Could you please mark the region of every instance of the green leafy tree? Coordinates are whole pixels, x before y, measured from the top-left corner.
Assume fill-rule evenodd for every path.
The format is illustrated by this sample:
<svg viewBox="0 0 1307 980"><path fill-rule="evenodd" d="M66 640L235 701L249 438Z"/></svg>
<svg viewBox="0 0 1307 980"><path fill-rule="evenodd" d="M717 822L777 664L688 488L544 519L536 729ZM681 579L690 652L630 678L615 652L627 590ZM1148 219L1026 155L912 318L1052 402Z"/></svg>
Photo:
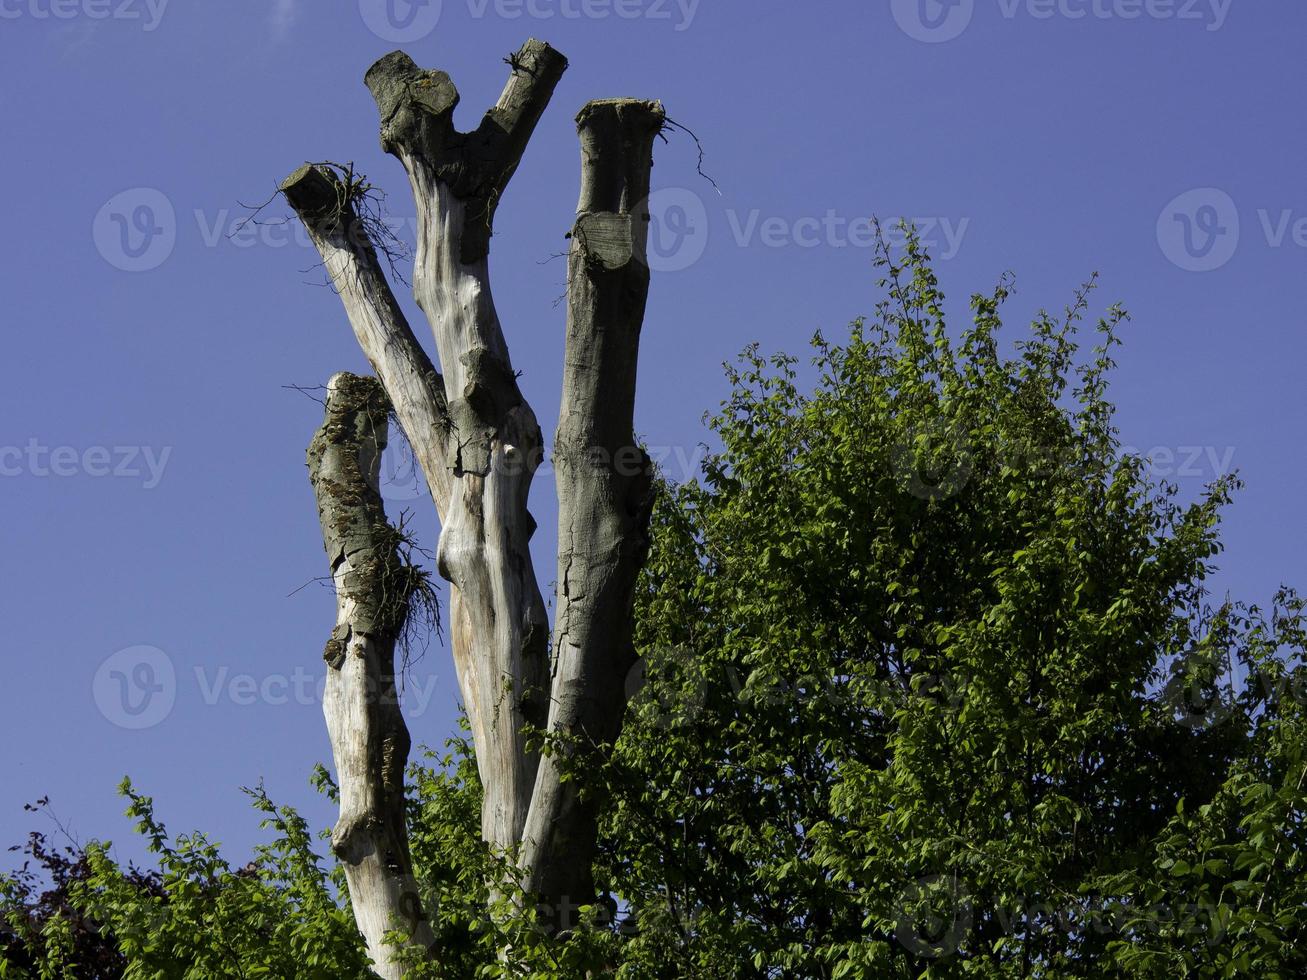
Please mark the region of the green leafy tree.
<svg viewBox="0 0 1307 980"><path fill-rule="evenodd" d="M1125 313L1113 307L1098 322L1093 350L1079 349L1092 281L1058 320L1042 314L1007 359L996 336L1010 281L972 299L973 321L955 340L944 325L944 300L920 243L911 236L901 258L881 250L886 300L840 344L814 339L816 385L802 392L795 358L749 352L731 375L734 393L711 424L721 443L699 479L663 497L638 617L641 644L657 677L618 746L607 829L608 880L641 914L642 933L626 946L634 975L845 977L1303 975L1301 874L1303 791L1303 604L1286 590L1267 613L1228 602L1211 609L1204 586L1219 550L1219 516L1237 481L1220 479L1192 504L1149 478L1145 460L1120 454L1107 382ZM1221 680L1252 675L1237 691Z"/></svg>
<svg viewBox="0 0 1307 980"><path fill-rule="evenodd" d="M351 915L337 902L337 874L323 869L305 822L291 809L275 806L261 788L247 791L273 837L245 866L233 867L220 855L218 845L199 833L173 838L156 816L153 802L125 780L120 790L129 802L128 811L158 864L148 873L120 866L104 842L74 849L75 876L54 876L64 904L54 909L32 903L33 880L9 879L0 890L0 906L12 936L0 954L0 977L160 980L224 977L293 977L315 980L371 976Z"/></svg>
<svg viewBox="0 0 1307 980"><path fill-rule="evenodd" d="M1000 316L1012 282L972 298L970 325L950 332L929 258L911 233L901 254L880 250L885 300L840 343L814 338L812 367L751 348L730 372L733 393L710 422L718 444L696 481L664 488L653 517L654 543L637 598L638 690L615 748L543 742L601 816L596 905L552 912L556 935L537 928L511 893L493 902L486 886L512 873L479 839L480 790L467 741L410 772L409 821L414 863L441 957L412 956L411 977L833 978L1004 977L1300 977L1307 972L1307 890L1302 872L1307 775L1303 601L1285 588L1264 608L1210 599L1206 586L1220 551L1219 519L1238 482L1221 478L1191 501L1120 449L1107 387L1125 313L1109 308L1082 345L1093 281L1059 318L1041 315L1011 349L999 343ZM129 790L133 812L160 857L159 880L132 880L97 846L88 851L92 874L68 890L71 908L113 937L133 976L364 976L367 972L335 874L322 870L301 820L255 795L278 839L245 870L230 870L203 837L169 843L148 802ZM5 915L38 967L0 966L0 976L62 976L69 917L48 915L38 936L31 931L31 895L7 885Z"/></svg>

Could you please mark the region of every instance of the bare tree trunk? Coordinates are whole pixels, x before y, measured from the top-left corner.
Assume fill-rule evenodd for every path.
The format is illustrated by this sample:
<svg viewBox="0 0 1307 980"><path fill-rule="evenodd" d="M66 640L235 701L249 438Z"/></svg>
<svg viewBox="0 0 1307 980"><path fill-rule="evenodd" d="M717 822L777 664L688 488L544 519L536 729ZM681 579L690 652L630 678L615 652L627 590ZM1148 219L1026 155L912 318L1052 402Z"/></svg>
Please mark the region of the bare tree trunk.
<svg viewBox="0 0 1307 980"><path fill-rule="evenodd" d="M403 628L414 580L397 553L398 533L387 523L377 486L381 454L386 444L390 403L377 380L339 373L329 382L325 419L308 450L308 464L337 595L338 620L324 651L328 667L323 706L337 770L341 814L332 834L332 848L343 864L356 919L378 973L388 980L403 977L383 936L394 928L429 949L433 942L414 880L405 822L404 775L411 741L397 701L394 674L395 643Z"/></svg>
<svg viewBox="0 0 1307 980"><path fill-rule="evenodd" d="M445 72L423 72L401 51L379 60L365 76L382 116L382 145L405 165L418 209L418 246L414 274L414 294L432 326L444 379L454 443L449 464L453 485L445 506L438 555L439 572L451 583L450 632L456 671L469 718L484 792L482 826L483 838L507 853L517 846L525 822L537 760L527 749L528 728L541 726L546 718L548 621L528 549L535 525L526 508L531 483L542 456L542 437L535 416L521 395L490 291L488 257L494 210L567 62L546 44L531 40L520 50L504 93L473 134L456 133L451 117L459 95Z"/></svg>
<svg viewBox="0 0 1307 980"><path fill-rule="evenodd" d="M652 500L652 464L634 440L633 421L638 345L650 280L646 258L649 185L653 143L666 118L660 104L629 99L588 103L577 118L583 165L582 189L569 257L569 306L561 409L553 453L559 503L559 540L549 730L588 749L605 746L617 738L626 701L625 680L635 661L631 611L635 581L647 553L647 530ZM547 928L568 929L574 906L591 902L595 830L594 801L581 802L574 782L560 778L568 754L565 742L541 760L523 842L522 858L528 890L539 896Z"/></svg>
<svg viewBox="0 0 1307 980"><path fill-rule="evenodd" d="M366 188L344 169L306 164L281 187L310 232L355 333L423 467L442 525L436 563L450 585L450 637L460 690L468 714L483 790L482 835L499 852L517 856L527 888L541 899L547 929L567 928L558 911L594 900L590 871L595 841L595 814L560 777L567 753L540 756L527 747L532 732L544 729L601 749L617 738L625 705L624 679L633 662L631 607L634 582L645 557L651 486L650 461L634 444L632 422L638 341L650 281L645 257L652 144L665 119L660 104L627 99L592 102L577 117L583 152L583 188L569 262L569 312L562 411L555 444L560 510L557 612L553 641L528 547L536 525L526 507L531 481L544 453L539 424L519 388L489 288L488 257L495 208L567 63L563 56L533 39L509 60L513 70L501 97L473 133L457 133L451 119L459 95L445 72L420 70L402 51L381 58L365 76L381 115L382 145L405 165L420 216L413 292L433 331L442 377L416 339L386 282L361 204ZM376 896L368 921L395 914Z"/></svg>

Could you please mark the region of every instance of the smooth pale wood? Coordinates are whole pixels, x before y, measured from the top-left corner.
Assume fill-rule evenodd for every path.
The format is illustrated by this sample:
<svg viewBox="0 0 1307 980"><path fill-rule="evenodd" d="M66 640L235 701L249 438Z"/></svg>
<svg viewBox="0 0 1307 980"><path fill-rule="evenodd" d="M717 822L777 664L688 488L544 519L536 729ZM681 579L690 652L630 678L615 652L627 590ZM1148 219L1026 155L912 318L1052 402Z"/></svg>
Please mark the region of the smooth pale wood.
<svg viewBox="0 0 1307 980"><path fill-rule="evenodd" d="M391 399L399 421L423 472L439 514L444 514L451 494L451 425L443 379L416 338L387 281L367 231L340 178L328 167L306 163L283 181L280 189L301 219L320 254L331 282L341 299L356 339Z"/></svg>
<svg viewBox="0 0 1307 980"><path fill-rule="evenodd" d="M401 161L409 178L418 212L418 243L413 284L416 301L431 322L456 442L450 497L437 550L439 572L451 583L450 638L460 689L469 718L483 791L482 834L504 854L515 850L522 836L538 759L528 748L528 732L545 723L548 697L548 620L528 546L536 525L526 505L544 442L536 418L520 391L489 287L488 256L494 212L535 126L567 64L566 59L543 42L530 39L516 55L504 92L473 133L458 134L451 119L459 95L446 74L422 70L400 51L384 57L364 77L379 107L382 146Z"/></svg>
<svg viewBox="0 0 1307 980"><path fill-rule="evenodd" d="M460 691L468 714L483 790L482 835L501 852L517 856L524 884L541 898L542 924L553 933L568 927L567 912L593 900L594 814L562 779L561 758L541 758L528 748L529 732L547 729L603 746L617 738L625 705L625 677L633 662L631 608L634 583L645 558L652 483L649 459L635 446L632 423L638 342L649 284L646 249L652 145L665 120L661 104L625 99L589 103L577 119L582 148L582 191L569 260L569 303L562 408L555 445L560 516L556 617L552 637L528 547L535 527L526 502L544 446L539 426L520 390L489 285L488 256L495 210L567 62L546 44L531 39L515 56L504 92L473 133L458 133L451 118L460 97L448 74L422 70L401 51L374 63L365 79L380 112L382 146L404 165L419 213L413 292L433 331L440 371L431 363L394 300L350 193L330 167L305 165L282 184L287 198L309 229L364 352L372 364L426 475L442 523L436 565L450 583L449 632ZM351 623L359 610L341 604L339 664L328 683L328 723L343 791L339 840L360 928L370 944L382 923L401 922L415 943L430 938L421 915L402 920L403 904L414 894L411 869L376 857L407 846L405 827L390 814L402 718L379 714L353 695L363 678L393 676L393 646ZM380 450L369 442L358 450L372 468ZM380 819L388 838L369 836ZM346 558L332 570L353 568Z"/></svg>

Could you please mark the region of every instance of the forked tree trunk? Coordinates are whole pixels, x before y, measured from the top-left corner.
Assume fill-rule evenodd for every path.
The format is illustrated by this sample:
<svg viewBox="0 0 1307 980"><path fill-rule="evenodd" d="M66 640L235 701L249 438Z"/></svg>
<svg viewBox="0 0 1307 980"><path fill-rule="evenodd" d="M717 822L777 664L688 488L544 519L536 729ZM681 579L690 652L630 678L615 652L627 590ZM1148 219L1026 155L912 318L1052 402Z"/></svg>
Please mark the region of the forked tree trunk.
<svg viewBox="0 0 1307 980"><path fill-rule="evenodd" d="M441 523L437 568L450 584L450 638L460 691L468 714L484 795L481 832L488 843L517 860L527 890L540 901L541 922L553 932L567 927L573 909L594 900L590 869L595 843L595 814L560 777L569 746L604 747L617 738L625 705L624 679L633 662L631 608L634 583L645 556L651 492L650 462L634 443L632 424L638 341L650 280L645 258L652 145L665 120L661 104L634 100L593 101L578 116L583 162L582 192L569 260L568 315L562 407L554 449L561 513L555 622L552 636L528 548L535 524L526 507L531 481L544 453L540 428L519 387L489 288L488 259L494 212L567 62L552 47L532 39L510 61L512 73L500 99L473 133L457 133L451 119L459 94L444 72L421 70L400 51L379 60L365 76L380 111L382 146L402 161L420 216L413 291L434 332L439 372L419 343L390 291L360 207L364 188L328 165L305 165L283 182L284 195L308 228L353 327L426 476ZM404 864L367 863L366 847L343 851L360 926L371 943L376 921L390 921L416 942L430 941L424 925L402 905L412 878ZM347 781L352 802L376 784L385 755L368 748L378 732L332 701L328 722L340 772L344 824ZM402 829L402 799L389 792L368 795L370 826ZM558 734L561 751L540 757L527 744L540 728ZM385 669L384 638L372 638L380 647L361 660ZM403 723L397 710L384 722L396 748ZM369 460L375 441L356 447ZM370 883L374 874L395 876L381 885ZM351 635L371 636L363 626L351 625Z"/></svg>

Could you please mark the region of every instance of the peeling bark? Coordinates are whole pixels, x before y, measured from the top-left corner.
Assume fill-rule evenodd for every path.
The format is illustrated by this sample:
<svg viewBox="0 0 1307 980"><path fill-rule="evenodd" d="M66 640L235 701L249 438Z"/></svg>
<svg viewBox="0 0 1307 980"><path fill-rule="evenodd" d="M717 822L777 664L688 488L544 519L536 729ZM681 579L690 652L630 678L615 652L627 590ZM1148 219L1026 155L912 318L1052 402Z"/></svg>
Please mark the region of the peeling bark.
<svg viewBox="0 0 1307 980"><path fill-rule="evenodd" d="M546 729L602 747L616 739L625 705L625 677L633 662L631 608L634 583L646 555L651 486L650 460L634 444L632 425L638 342L649 286L646 251L651 147L665 120L661 104L627 99L591 102L577 118L583 153L583 184L569 260L569 304L563 401L555 448L560 508L557 614L552 637L528 547L536 525L526 507L530 486L544 449L539 424L519 388L489 285L488 258L495 209L567 64L549 45L531 39L510 61L512 72L500 98L473 133L457 133L451 117L460 95L445 72L422 70L401 51L376 62L364 78L380 112L382 147L401 161L410 180L419 218L413 289L433 331L440 372L429 359L390 292L349 181L325 165L305 165L283 182L284 194L310 231L355 332L423 466L442 523L436 565L450 586L450 636L459 688L469 717L483 790L482 835L499 852L516 856L526 885L542 899L543 923L552 932L567 927L558 911L593 901L594 806L562 781L563 755L541 757L527 747L531 734ZM395 915L396 881L412 871L403 865L401 877L370 886L368 911L355 907L365 936L377 920ZM336 708L332 742L350 743L350 726L377 727L370 717ZM376 782L382 756L337 756ZM397 749L403 724L397 711L385 721ZM385 650L366 649L359 662L386 665ZM403 840L403 824L388 829L387 847ZM367 855L344 848L361 868ZM425 935L415 919L409 934Z"/></svg>
<svg viewBox="0 0 1307 980"><path fill-rule="evenodd" d="M634 662L632 607L635 582L647 554L647 532L652 502L652 467L647 455L634 443L633 418L638 348L650 281L647 261L648 201L653 142L666 120L661 104L632 100L590 102L577 118L583 161L582 190L569 258L569 303L562 400L554 450L559 507L559 542L549 729L586 747L603 747L616 740L626 704L625 679ZM542 898L541 911L551 929L567 928L571 908L593 900L591 870L595 841L595 801L579 799L575 781L562 780L566 750L541 759L523 843L522 858L528 889Z"/></svg>
<svg viewBox="0 0 1307 980"><path fill-rule="evenodd" d="M354 191L327 166L306 164L287 177L280 189L305 226L342 301L357 340L392 401L399 420L425 476L438 512L443 516L450 494L451 471L449 451L451 423L443 379L418 341L389 287L373 244L352 197Z"/></svg>
<svg viewBox="0 0 1307 980"><path fill-rule="evenodd" d="M405 567L397 552L398 535L387 522L377 487L381 455L386 445L390 403L377 380L339 373L329 382L325 421L308 447L308 465L337 596L338 618L324 652L327 668L324 709L338 780L341 813L332 834L332 848L344 867L355 916L379 975L389 980L403 976L383 938L392 928L429 950L433 941L413 875L405 818L404 777L411 740L398 704L395 682L395 645L408 613L413 571Z"/></svg>
<svg viewBox="0 0 1307 980"><path fill-rule="evenodd" d="M440 572L451 582L451 639L460 688L468 712L484 793L482 831L485 839L507 853L517 847L526 818L538 758L527 749L528 728L543 725L546 716L548 620L528 548L536 524L526 509L531 482L542 455L542 438L536 418L520 392L490 290L487 258L495 208L567 63L549 45L531 39L512 60L512 72L499 100L472 134L457 133L451 119L459 94L446 73L420 70L407 55L397 51L375 63L364 78L380 110L382 146L403 163L418 207L418 245L413 292L433 328L455 439L451 490L437 553Z"/></svg>

